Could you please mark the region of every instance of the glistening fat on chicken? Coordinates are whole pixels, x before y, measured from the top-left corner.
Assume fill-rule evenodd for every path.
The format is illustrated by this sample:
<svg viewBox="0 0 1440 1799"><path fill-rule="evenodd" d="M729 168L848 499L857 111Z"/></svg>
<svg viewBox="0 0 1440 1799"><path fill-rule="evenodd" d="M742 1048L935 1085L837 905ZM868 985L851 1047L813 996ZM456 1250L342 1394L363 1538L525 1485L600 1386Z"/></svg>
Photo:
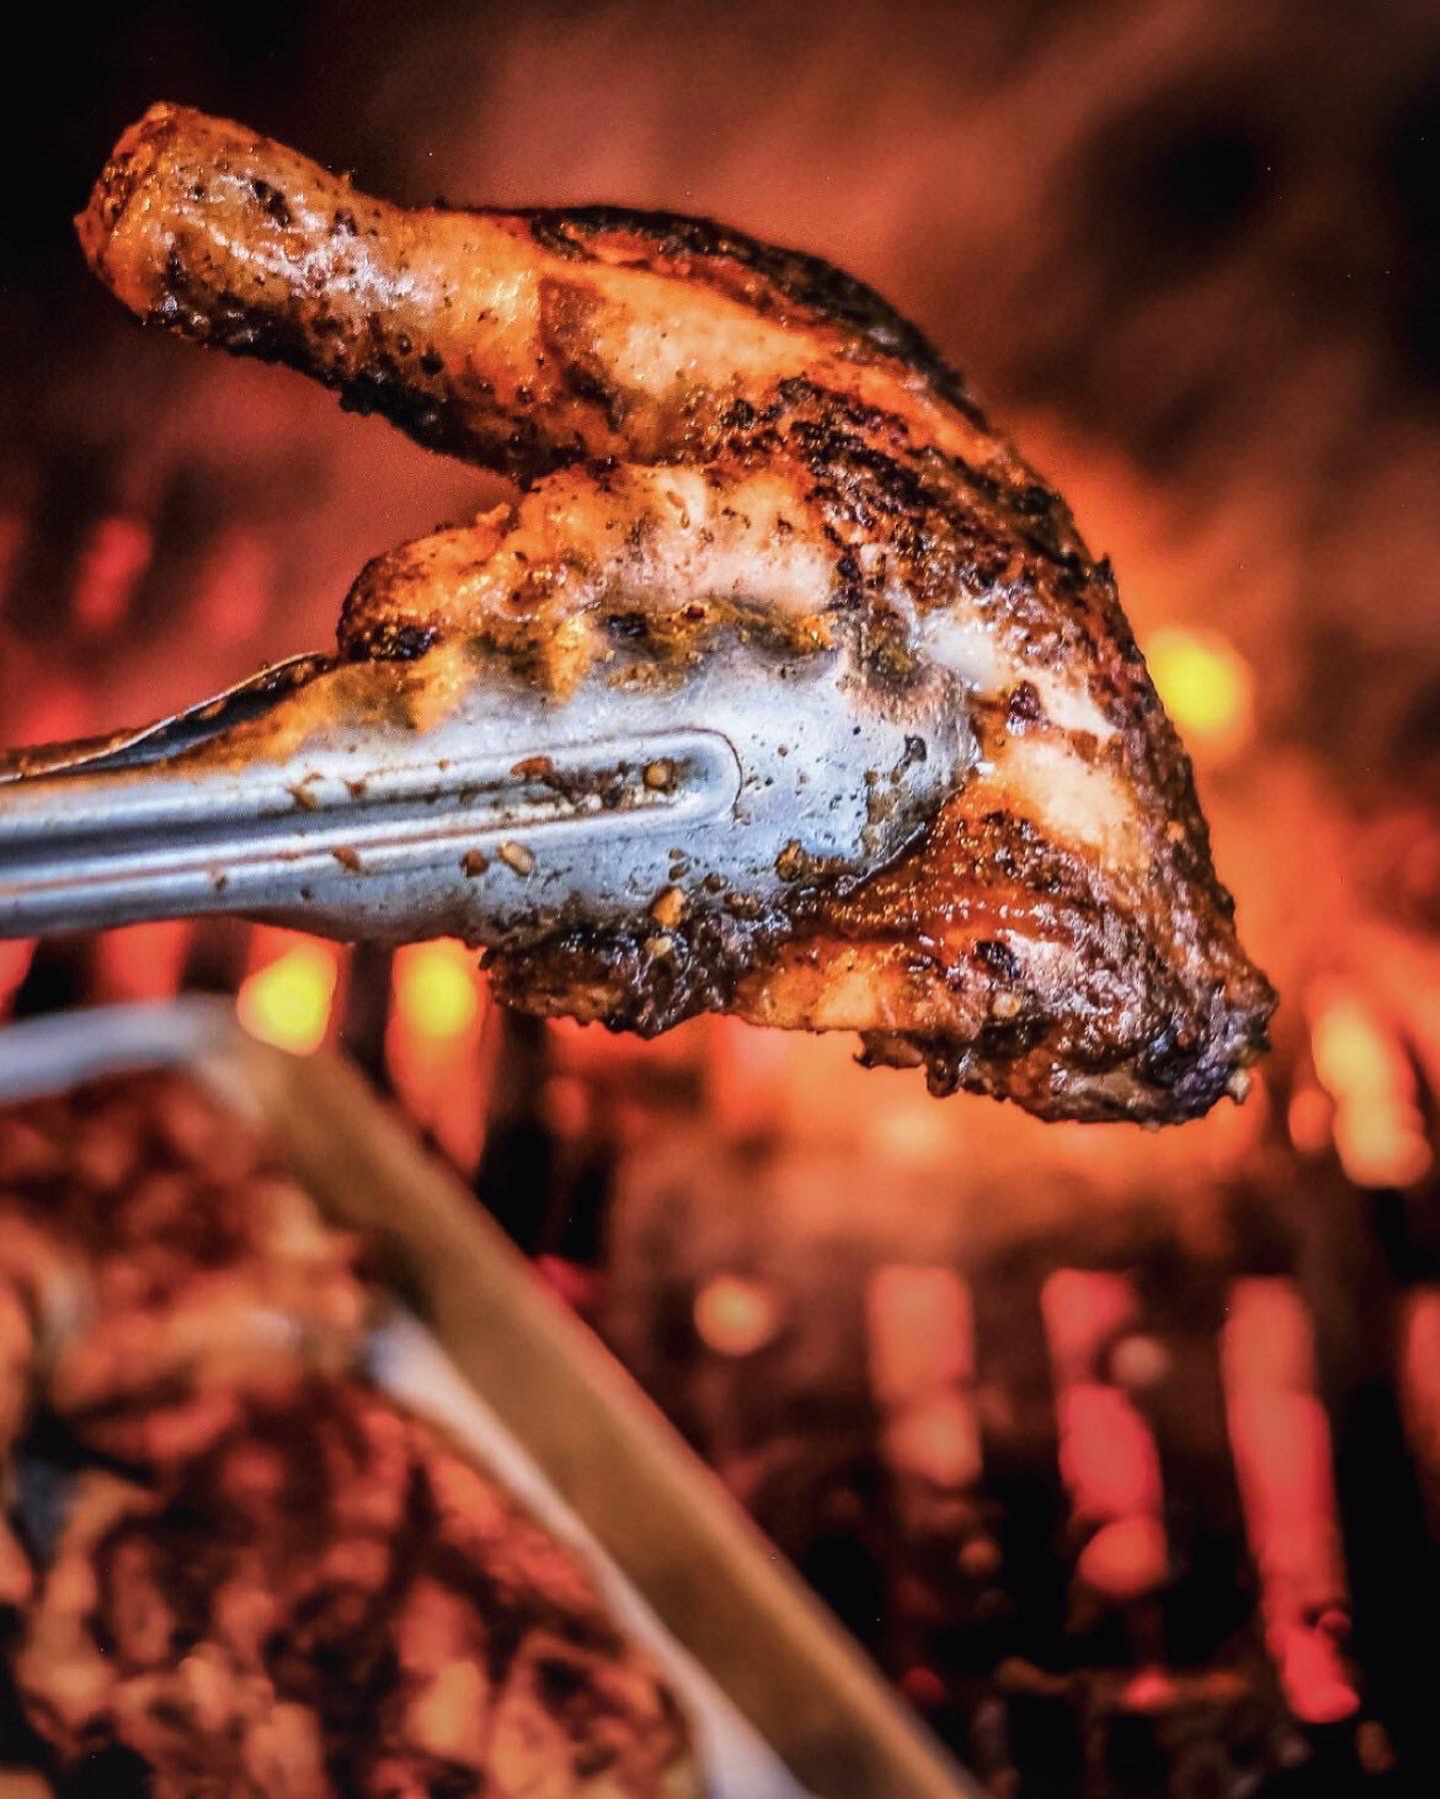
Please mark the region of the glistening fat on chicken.
<svg viewBox="0 0 1440 1799"><path fill-rule="evenodd" d="M1275 998L1236 940L1230 898L1217 881L1187 759L1160 705L1119 605L1109 564L1092 558L1063 503L1000 437L921 335L867 288L815 259L773 248L704 221L612 209L409 211L369 198L301 156L237 125L161 104L122 137L78 226L94 271L139 318L235 351L290 363L338 390L350 408L382 411L423 444L507 473L521 487L518 504L394 550L365 569L343 608L339 644L353 658L418 658L460 636L498 648L558 702L624 638L650 644L658 664L696 658L738 622L819 654L845 634L898 684L942 666L969 690L981 758L901 858L857 884L800 883L782 921L739 934L713 917L574 928L490 957L498 993L514 1006L653 1032L706 1007L781 1028L860 1031L872 1062L924 1065L937 1092L961 1086L1013 1098L1042 1117L1181 1120L1244 1088Z"/></svg>

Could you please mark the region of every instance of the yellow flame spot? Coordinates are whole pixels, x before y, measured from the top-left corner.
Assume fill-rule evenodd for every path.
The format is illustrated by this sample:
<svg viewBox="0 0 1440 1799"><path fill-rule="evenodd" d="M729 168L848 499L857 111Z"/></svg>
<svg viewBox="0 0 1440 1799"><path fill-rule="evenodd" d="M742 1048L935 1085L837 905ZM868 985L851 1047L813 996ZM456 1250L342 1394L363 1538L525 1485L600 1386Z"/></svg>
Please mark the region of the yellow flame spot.
<svg viewBox="0 0 1440 1799"><path fill-rule="evenodd" d="M1391 1040L1369 1010L1357 997L1335 988L1312 1015L1311 1051L1316 1071L1325 1089L1337 1100L1384 1091L1403 1080L1403 1065Z"/></svg>
<svg viewBox="0 0 1440 1799"><path fill-rule="evenodd" d="M782 1304L772 1288L761 1281L734 1275L718 1275L709 1280L696 1296L693 1316L698 1334L713 1349L726 1356L741 1357L755 1353L771 1341L780 1325Z"/></svg>
<svg viewBox="0 0 1440 1799"><path fill-rule="evenodd" d="M1178 728L1194 749L1223 754L1237 750L1249 738L1253 715L1253 677L1247 662L1227 640L1216 633L1177 628L1159 630L1147 646L1146 657L1156 689Z"/></svg>
<svg viewBox="0 0 1440 1799"><path fill-rule="evenodd" d="M310 1054L320 1046L326 1036L337 977L338 951L325 944L303 939L245 979L236 998L239 1021L251 1035L296 1054Z"/></svg>
<svg viewBox="0 0 1440 1799"><path fill-rule="evenodd" d="M462 1036L474 1022L480 1007L480 975L476 953L456 940L445 939L403 947L396 954L393 978L397 1013L404 1026L420 1036L440 1040Z"/></svg>
<svg viewBox="0 0 1440 1799"><path fill-rule="evenodd" d="M1358 1186L1406 1188L1420 1180L1431 1169L1432 1157L1418 1114L1412 1106L1392 1106L1381 1103L1350 1104L1338 1112L1335 1128L1336 1150L1347 1173Z"/></svg>
<svg viewBox="0 0 1440 1799"><path fill-rule="evenodd" d="M1322 989L1311 1009L1311 1053L1318 1078L1336 1105L1333 1129L1336 1150L1349 1177L1359 1185L1371 1187L1407 1187L1420 1179L1431 1167L1432 1158L1415 1098L1413 1075L1403 1052L1384 1024L1357 995L1336 984Z"/></svg>

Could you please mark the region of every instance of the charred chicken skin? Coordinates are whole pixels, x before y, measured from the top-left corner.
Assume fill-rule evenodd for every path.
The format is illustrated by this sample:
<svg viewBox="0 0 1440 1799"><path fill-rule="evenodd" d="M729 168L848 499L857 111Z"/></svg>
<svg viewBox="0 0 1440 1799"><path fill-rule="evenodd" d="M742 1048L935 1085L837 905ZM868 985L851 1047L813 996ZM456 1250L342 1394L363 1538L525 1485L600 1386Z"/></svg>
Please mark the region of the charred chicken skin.
<svg viewBox="0 0 1440 1799"><path fill-rule="evenodd" d="M699 220L615 210L411 211L368 198L306 159L237 125L161 104L123 136L78 226L93 270L140 319L234 351L289 363L338 390L346 407L384 413L423 444L505 473L522 489L517 504L392 551L361 573L340 620L340 651L351 658L421 658L447 640L474 638L502 651L558 701L623 643L649 643L658 665L700 657L719 631L775 631L803 652L858 629L869 657L898 687L939 665L969 692L981 760L901 859L860 882L799 886L784 913L735 938L699 921L666 931L572 928L491 959L498 990L512 1005L653 1032L706 1007L774 1027L860 1031L871 1061L924 1065L937 1092L962 1087L1013 1098L1042 1117L1182 1120L1243 1089L1275 998L1236 940L1230 898L1216 880L1188 761L1160 705L1120 608L1109 564L1090 555L1063 503L991 428L956 374L876 294L824 264Z"/></svg>

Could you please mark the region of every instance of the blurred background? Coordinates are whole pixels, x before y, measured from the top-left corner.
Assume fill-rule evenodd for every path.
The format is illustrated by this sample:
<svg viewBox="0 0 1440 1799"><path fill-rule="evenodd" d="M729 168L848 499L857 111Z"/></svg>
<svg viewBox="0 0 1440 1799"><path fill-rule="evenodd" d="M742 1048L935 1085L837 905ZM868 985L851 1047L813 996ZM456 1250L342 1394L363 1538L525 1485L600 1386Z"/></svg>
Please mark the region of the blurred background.
<svg viewBox="0 0 1440 1799"><path fill-rule="evenodd" d="M709 214L845 265L919 322L1072 505L1094 550L1108 551L1158 684L1189 745L1246 941L1283 991L1273 1054L1249 1102L1176 1132L1042 1126L981 1099L928 1100L917 1076L854 1069L852 1044L698 1021L652 1044L500 1017L469 954L449 943L378 955L239 924L152 927L41 946L0 944L0 1016L196 989L233 993L246 1026L299 1052L338 1042L354 1052L623 1359L919 1708L997 1795L1440 1791L1440 1179L1434 1164L1440 1069L1440 11L1432 0L1147 0L729 4L253 4L241 10L143 3L90 20L30 18L41 47L11 69L0 297L0 743L66 738L160 715L292 652L327 646L348 581L370 555L489 502L494 482L420 451L294 376L141 333L85 272L69 226L118 131L158 97L232 114L407 202L619 203Z"/></svg>

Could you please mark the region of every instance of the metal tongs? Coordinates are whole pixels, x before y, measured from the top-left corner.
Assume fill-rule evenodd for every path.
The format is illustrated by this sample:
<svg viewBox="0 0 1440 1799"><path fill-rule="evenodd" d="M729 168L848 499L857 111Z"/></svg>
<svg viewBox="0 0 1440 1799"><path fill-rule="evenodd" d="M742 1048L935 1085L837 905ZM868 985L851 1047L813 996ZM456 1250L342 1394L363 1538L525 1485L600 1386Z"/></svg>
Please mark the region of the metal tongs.
<svg viewBox="0 0 1440 1799"><path fill-rule="evenodd" d="M803 885L861 878L894 857L963 777L977 755L961 683L933 668L903 680L875 671L858 631L847 643L800 655L734 633L677 674L638 652L598 665L563 702L536 691L505 659L470 642L446 642L416 660L345 663L320 655L296 657L172 718L117 738L15 753L0 762L0 937L27 936L202 914L241 913L344 939L403 941L448 934L491 946L533 940L569 923L674 925L705 910L759 917Z"/></svg>

